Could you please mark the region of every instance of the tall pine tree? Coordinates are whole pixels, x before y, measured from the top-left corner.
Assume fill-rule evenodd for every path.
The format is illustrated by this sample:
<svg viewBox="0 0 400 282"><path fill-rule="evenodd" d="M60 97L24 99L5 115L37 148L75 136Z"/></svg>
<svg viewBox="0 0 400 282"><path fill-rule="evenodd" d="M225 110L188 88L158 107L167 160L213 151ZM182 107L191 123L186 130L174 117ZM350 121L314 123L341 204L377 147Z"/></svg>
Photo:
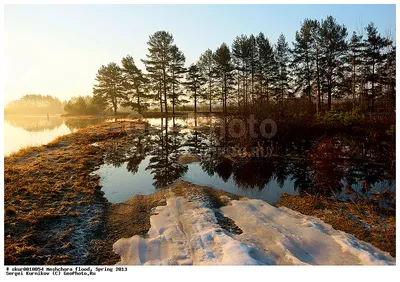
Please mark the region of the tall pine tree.
<svg viewBox="0 0 400 282"><path fill-rule="evenodd" d="M231 60L231 54L228 46L224 43L215 51L214 58L216 69L216 73L218 78L221 85L221 98L223 109L223 111L226 115L227 111L227 105L229 94L229 90L232 88L233 78L232 74L233 68Z"/></svg>
<svg viewBox="0 0 400 282"><path fill-rule="evenodd" d="M194 104L194 112L197 113L197 104L199 100L200 96L201 98L200 91L201 87L206 83L205 79L202 74L197 64L192 64L188 69L186 76L186 81L185 83L189 93L190 97L193 98Z"/></svg>
<svg viewBox="0 0 400 282"><path fill-rule="evenodd" d="M94 98L102 102L110 104L112 108L115 116L117 114L117 110L119 105L121 101L126 99L126 94L123 85L124 78L120 67L115 63L110 63L106 66L103 65L99 70L95 78L97 82L93 88L93 92Z"/></svg>
<svg viewBox="0 0 400 282"><path fill-rule="evenodd" d="M124 106L129 106L137 110L141 114L143 110L147 108L147 105L145 101L148 98L146 89L147 81L142 72L136 65L132 57L128 55L124 58L122 60L123 85L125 92L125 101L121 104Z"/></svg>
<svg viewBox="0 0 400 282"><path fill-rule="evenodd" d="M168 69L171 62L171 57L173 46L173 36L169 32L163 31L158 31L151 35L148 42L148 49L147 60L142 60L145 65L150 78L152 79L153 84L158 84L159 88L159 96L161 108L160 110L162 111L163 106L166 113L168 113L168 93L169 84L171 80L169 76Z"/></svg>
<svg viewBox="0 0 400 282"><path fill-rule="evenodd" d="M212 111L212 105L215 98L215 91L214 87L215 81L216 78L214 57L212 50L208 49L200 56L200 57L198 65L206 81L205 87L208 88L203 92L206 93L204 98L209 102L209 108L210 114Z"/></svg>
<svg viewBox="0 0 400 282"><path fill-rule="evenodd" d="M275 51L275 56L277 63L278 69L278 73L275 87L276 91L275 92L275 96L276 100L282 110L284 99L289 96L289 75L288 71L289 57L289 48L284 35L282 33L278 39Z"/></svg>
<svg viewBox="0 0 400 282"><path fill-rule="evenodd" d="M379 74L378 70L380 66L384 63L383 49L390 45L390 41L382 37L378 32L376 27L371 22L366 28L367 34L367 38L363 40L365 45L364 54L364 69L366 76L365 82L371 87L367 91L370 102L370 109L372 113L375 109L375 105L374 107L375 100L378 94L377 89L377 83L379 79Z"/></svg>
<svg viewBox="0 0 400 282"><path fill-rule="evenodd" d="M347 45L346 39L347 35L347 30L344 26L340 26L332 16L328 16L323 22L322 20L320 34L321 32L321 50L322 60L321 64L324 70L327 93L328 110L330 110L332 101L332 95L335 89L338 84L338 78L341 74L341 67L345 63L346 59Z"/></svg>
<svg viewBox="0 0 400 282"><path fill-rule="evenodd" d="M174 44L171 49L171 61L168 68L169 72L170 81L171 87L171 93L170 98L172 105L172 109L173 115L175 112L175 106L179 104L179 97L181 82L182 84L181 80L183 77L184 72L185 74L184 62L185 64L185 57L182 51L180 51L178 47Z"/></svg>

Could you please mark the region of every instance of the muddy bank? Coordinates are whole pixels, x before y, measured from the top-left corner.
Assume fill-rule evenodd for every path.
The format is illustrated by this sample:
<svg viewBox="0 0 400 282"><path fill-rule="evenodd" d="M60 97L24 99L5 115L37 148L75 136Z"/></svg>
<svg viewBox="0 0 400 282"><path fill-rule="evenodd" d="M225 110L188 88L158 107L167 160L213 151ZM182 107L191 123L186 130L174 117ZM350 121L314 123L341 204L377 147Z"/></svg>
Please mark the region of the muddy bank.
<svg viewBox="0 0 400 282"><path fill-rule="evenodd" d="M102 235L105 215L109 205L100 190L99 177L90 174L103 163L104 144L130 134L140 134L144 125L127 122L111 123L107 122L83 129L71 134L63 136L46 145L24 149L4 158L4 202L5 216L4 223L5 247L5 264L31 265L38 264L88 264L88 250L93 240ZM91 146L96 141L100 146Z"/></svg>
<svg viewBox="0 0 400 282"><path fill-rule="evenodd" d="M373 245L381 250L388 252L394 257L396 257L396 219L395 210L390 210L378 209L371 204L358 204L351 202L334 201L325 197L313 196L306 196L282 194L281 199L275 206L283 206L299 212L305 215L314 216L329 224L334 228L353 235L357 238Z"/></svg>

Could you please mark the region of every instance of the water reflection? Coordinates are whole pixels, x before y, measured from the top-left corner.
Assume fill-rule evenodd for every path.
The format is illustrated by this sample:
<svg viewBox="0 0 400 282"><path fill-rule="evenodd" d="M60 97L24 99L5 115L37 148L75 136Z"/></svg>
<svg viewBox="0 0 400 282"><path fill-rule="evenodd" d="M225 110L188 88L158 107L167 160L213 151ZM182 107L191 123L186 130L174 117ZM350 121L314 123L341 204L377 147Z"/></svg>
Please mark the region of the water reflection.
<svg viewBox="0 0 400 282"><path fill-rule="evenodd" d="M64 118L57 115L33 115L29 116L13 115L6 115L4 118L4 137L4 155L6 156L22 148L46 144L58 137L72 132L79 129L102 122L105 119L92 119L70 118Z"/></svg>
<svg viewBox="0 0 400 282"><path fill-rule="evenodd" d="M227 121L207 119L203 117L201 121L193 118L187 120L171 118L151 119L153 129L138 136L129 136L130 140L111 145L105 156L106 166L96 172L103 176L111 165L130 172L122 178L114 179L111 174L102 179L103 189L108 197L107 189L113 189L112 202L122 202L138 192L131 186L140 187L140 193L149 194L156 189L166 187L181 177L199 184L208 185L242 195L259 198L272 202L278 200L281 192L316 194L345 197L345 187L351 187L361 193L365 182L374 189L395 189L394 170L388 163L383 145L366 139L344 135L326 136L322 138L303 138L286 136L285 141L269 140L262 143L265 150L270 149L274 152L269 158L251 157L236 157L232 152L232 146L241 146L246 144L240 140L234 140L214 129L216 125ZM178 162L179 156L187 153L199 155L200 162L183 166ZM118 188L123 183L130 183L125 191L118 197ZM143 185L151 181L153 187L147 189ZM138 170L139 166L143 166L145 170ZM260 146L261 140L254 141ZM368 191L364 191L367 197Z"/></svg>
<svg viewBox="0 0 400 282"><path fill-rule="evenodd" d="M45 116L33 116L29 117L23 116L5 116L4 121L14 127L20 128L28 132L39 132L52 130L60 127L63 123L63 119L58 116L53 116L49 117Z"/></svg>
<svg viewBox="0 0 400 282"><path fill-rule="evenodd" d="M19 116L13 115L11 116L5 116L4 121L13 127L20 128L28 132L37 132L50 131L60 127L61 125L65 124L67 128L72 131L94 125L106 119L100 118L64 118L58 115L56 116L53 115L49 116L44 115L42 116Z"/></svg>

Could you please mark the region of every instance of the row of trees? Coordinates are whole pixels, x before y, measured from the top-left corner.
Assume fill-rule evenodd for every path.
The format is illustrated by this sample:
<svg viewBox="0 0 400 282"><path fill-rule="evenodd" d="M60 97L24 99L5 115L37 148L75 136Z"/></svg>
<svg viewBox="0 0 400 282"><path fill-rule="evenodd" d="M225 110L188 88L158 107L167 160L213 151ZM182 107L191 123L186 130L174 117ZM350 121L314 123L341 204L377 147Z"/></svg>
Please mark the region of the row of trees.
<svg viewBox="0 0 400 282"><path fill-rule="evenodd" d="M380 97L389 100L394 106L395 88L395 45L393 41L380 35L372 22L365 28L366 36L354 32L349 39L346 27L338 24L332 15L321 21L306 19L297 33L291 49L283 33L273 45L264 34L236 36L231 47L224 43L214 51L208 49L199 57L198 61L185 68L185 55L174 43L173 35L165 31L159 31L150 36L148 43L148 53L142 61L146 69L146 74L137 67L132 57L128 56L122 59L122 67L113 62L101 67L96 76L97 83L93 89L94 96L101 100L108 102L116 113L119 105L131 107L141 113L153 103L158 104L161 112L174 112L177 106L188 102L187 97L193 101L195 113L199 102L208 103L210 113L216 103L220 104L226 114L228 106L243 109L248 109L256 105L275 104L282 110L286 100L302 97L308 100L310 105L318 112L325 109L331 110L332 100L347 98L355 105L374 111L376 99Z"/></svg>
<svg viewBox="0 0 400 282"><path fill-rule="evenodd" d="M49 95L33 94L27 94L20 98L21 99L14 100L7 104L4 110L5 114L58 114L63 112L63 105L61 101L57 98L53 97Z"/></svg>

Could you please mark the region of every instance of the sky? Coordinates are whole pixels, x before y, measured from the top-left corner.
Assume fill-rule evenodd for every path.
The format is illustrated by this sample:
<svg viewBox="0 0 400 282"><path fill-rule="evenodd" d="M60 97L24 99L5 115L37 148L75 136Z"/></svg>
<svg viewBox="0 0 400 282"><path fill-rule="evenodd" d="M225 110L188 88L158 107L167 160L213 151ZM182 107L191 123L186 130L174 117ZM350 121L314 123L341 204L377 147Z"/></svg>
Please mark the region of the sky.
<svg viewBox="0 0 400 282"><path fill-rule="evenodd" d="M91 95L97 71L101 66L113 62L120 63L122 58L128 54L132 56L139 67L144 68L140 60L146 58L148 37L158 30L166 30L173 34L175 44L185 53L187 66L195 62L207 48L214 50L224 42L231 46L233 40L237 35L263 32L273 44L282 32L290 45L303 20L307 18L321 20L330 15L336 18L337 22L346 26L350 35L354 31L360 31L372 21L383 36L391 31L395 37L396 18L395 5L278 5L266 4L264 5L5 5L4 19L5 33L5 93L4 100L5 104L26 94L40 94L56 96L61 100L67 100L73 96L84 95Z"/></svg>

